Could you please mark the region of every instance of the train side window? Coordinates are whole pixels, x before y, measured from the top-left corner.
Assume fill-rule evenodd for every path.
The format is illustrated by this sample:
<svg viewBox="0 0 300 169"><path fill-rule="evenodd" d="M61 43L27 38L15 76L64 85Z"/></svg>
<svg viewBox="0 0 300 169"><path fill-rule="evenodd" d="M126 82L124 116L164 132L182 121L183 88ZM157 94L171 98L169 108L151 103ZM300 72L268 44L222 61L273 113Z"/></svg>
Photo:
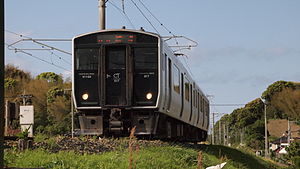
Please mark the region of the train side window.
<svg viewBox="0 0 300 169"><path fill-rule="evenodd" d="M207 112L206 113L208 117L209 115L209 106L208 101L206 104L207 108Z"/></svg>
<svg viewBox="0 0 300 169"><path fill-rule="evenodd" d="M196 104L197 110L198 112L199 106L199 92L197 90L196 94L197 100Z"/></svg>
<svg viewBox="0 0 300 169"><path fill-rule="evenodd" d="M203 96L201 94L201 97L200 102L201 100L200 105L200 109L202 113L204 113L203 108Z"/></svg>
<svg viewBox="0 0 300 169"><path fill-rule="evenodd" d="M205 101L203 97L202 98L202 111L204 114L205 110Z"/></svg>
<svg viewBox="0 0 300 169"><path fill-rule="evenodd" d="M198 97L197 102L197 110L198 114L197 125L199 123L200 115L200 95L198 91L197 94L197 99Z"/></svg>
<svg viewBox="0 0 300 169"><path fill-rule="evenodd" d="M195 104L197 103L196 96L196 90L194 90L194 102L193 100L194 104L194 107L198 106Z"/></svg>
<svg viewBox="0 0 300 169"><path fill-rule="evenodd" d="M162 57L162 71L165 71L166 67L166 63L165 65L167 59L167 55L168 54L164 53L164 57Z"/></svg>
<svg viewBox="0 0 300 169"><path fill-rule="evenodd" d="M190 96L189 95L190 91L189 86L189 82L186 78L185 81L185 98L188 102L190 99L189 98Z"/></svg>
<svg viewBox="0 0 300 169"><path fill-rule="evenodd" d="M174 91L178 93L179 95L180 93L180 76L178 67L175 65L173 65L173 85Z"/></svg>

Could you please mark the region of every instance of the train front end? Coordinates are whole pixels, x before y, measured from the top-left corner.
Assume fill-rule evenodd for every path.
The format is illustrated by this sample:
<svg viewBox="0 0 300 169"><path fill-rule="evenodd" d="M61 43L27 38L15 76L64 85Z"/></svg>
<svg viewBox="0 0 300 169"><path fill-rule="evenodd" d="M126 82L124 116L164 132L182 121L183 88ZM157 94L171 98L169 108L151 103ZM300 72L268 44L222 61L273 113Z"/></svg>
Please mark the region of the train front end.
<svg viewBox="0 0 300 169"><path fill-rule="evenodd" d="M81 134L94 135L127 135L129 131L133 126L137 126L137 133L144 134L149 134L153 133L153 126L155 122L155 117L153 113L157 107L159 89L158 74L159 44L159 38L157 35L139 31L133 31L125 30L106 30L77 36L73 40L73 93L75 106L77 110L79 122L81 130Z"/></svg>

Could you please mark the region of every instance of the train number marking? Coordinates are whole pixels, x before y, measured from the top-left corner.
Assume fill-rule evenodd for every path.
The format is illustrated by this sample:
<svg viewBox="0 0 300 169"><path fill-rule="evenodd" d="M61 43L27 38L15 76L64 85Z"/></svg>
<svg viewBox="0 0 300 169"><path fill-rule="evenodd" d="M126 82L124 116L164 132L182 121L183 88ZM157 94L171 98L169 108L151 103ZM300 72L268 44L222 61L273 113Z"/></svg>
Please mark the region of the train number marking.
<svg viewBox="0 0 300 169"><path fill-rule="evenodd" d="M116 84L117 83L121 80L120 75L120 73L117 73L113 74L113 80Z"/></svg>

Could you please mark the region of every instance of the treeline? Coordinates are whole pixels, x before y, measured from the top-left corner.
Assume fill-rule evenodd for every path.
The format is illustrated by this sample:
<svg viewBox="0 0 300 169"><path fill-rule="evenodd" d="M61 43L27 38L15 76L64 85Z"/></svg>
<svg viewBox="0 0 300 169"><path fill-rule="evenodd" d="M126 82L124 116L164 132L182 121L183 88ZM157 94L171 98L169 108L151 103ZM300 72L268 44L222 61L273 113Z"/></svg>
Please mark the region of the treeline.
<svg viewBox="0 0 300 169"><path fill-rule="evenodd" d="M34 106L34 128L35 132L43 133L49 135L63 134L70 132L70 126L71 122L70 117L70 110L71 82L68 80L64 81L61 75L56 74L52 72L46 72L42 73L35 77L32 77L30 73L19 69L19 68L12 65L6 65L5 70L5 99L9 101L19 103L17 104L24 105L23 100L19 96L23 94L31 94L34 96L30 99L26 99L26 105L31 104ZM16 119L13 125L13 128L18 128L18 119Z"/></svg>
<svg viewBox="0 0 300 169"><path fill-rule="evenodd" d="M226 144L237 145L242 144L246 146L256 150L260 150L264 149L264 137L265 133L264 120L264 103L259 97L247 104L242 108L235 109L232 113L224 116L214 125L215 142L221 144L225 143ZM300 83L296 82L278 81L269 86L262 94L261 98L265 101L266 105L267 119L288 119L296 121L300 119Z"/></svg>

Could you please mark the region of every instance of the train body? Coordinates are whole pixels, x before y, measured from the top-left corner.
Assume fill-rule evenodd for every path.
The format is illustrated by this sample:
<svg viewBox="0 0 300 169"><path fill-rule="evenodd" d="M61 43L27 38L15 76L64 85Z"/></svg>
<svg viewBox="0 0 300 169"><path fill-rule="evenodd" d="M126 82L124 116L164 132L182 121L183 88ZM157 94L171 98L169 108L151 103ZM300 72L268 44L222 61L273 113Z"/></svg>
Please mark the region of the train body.
<svg viewBox="0 0 300 169"><path fill-rule="evenodd" d="M165 42L163 38L156 34L142 31L123 29L116 30L104 30L77 36L73 38L73 93L75 106L78 112L78 118L82 134L92 135L117 136L127 136L131 128L136 127L135 134L139 136L148 136L154 138L168 138L189 141L201 141L206 140L209 123L209 102L208 100L188 72Z"/></svg>

